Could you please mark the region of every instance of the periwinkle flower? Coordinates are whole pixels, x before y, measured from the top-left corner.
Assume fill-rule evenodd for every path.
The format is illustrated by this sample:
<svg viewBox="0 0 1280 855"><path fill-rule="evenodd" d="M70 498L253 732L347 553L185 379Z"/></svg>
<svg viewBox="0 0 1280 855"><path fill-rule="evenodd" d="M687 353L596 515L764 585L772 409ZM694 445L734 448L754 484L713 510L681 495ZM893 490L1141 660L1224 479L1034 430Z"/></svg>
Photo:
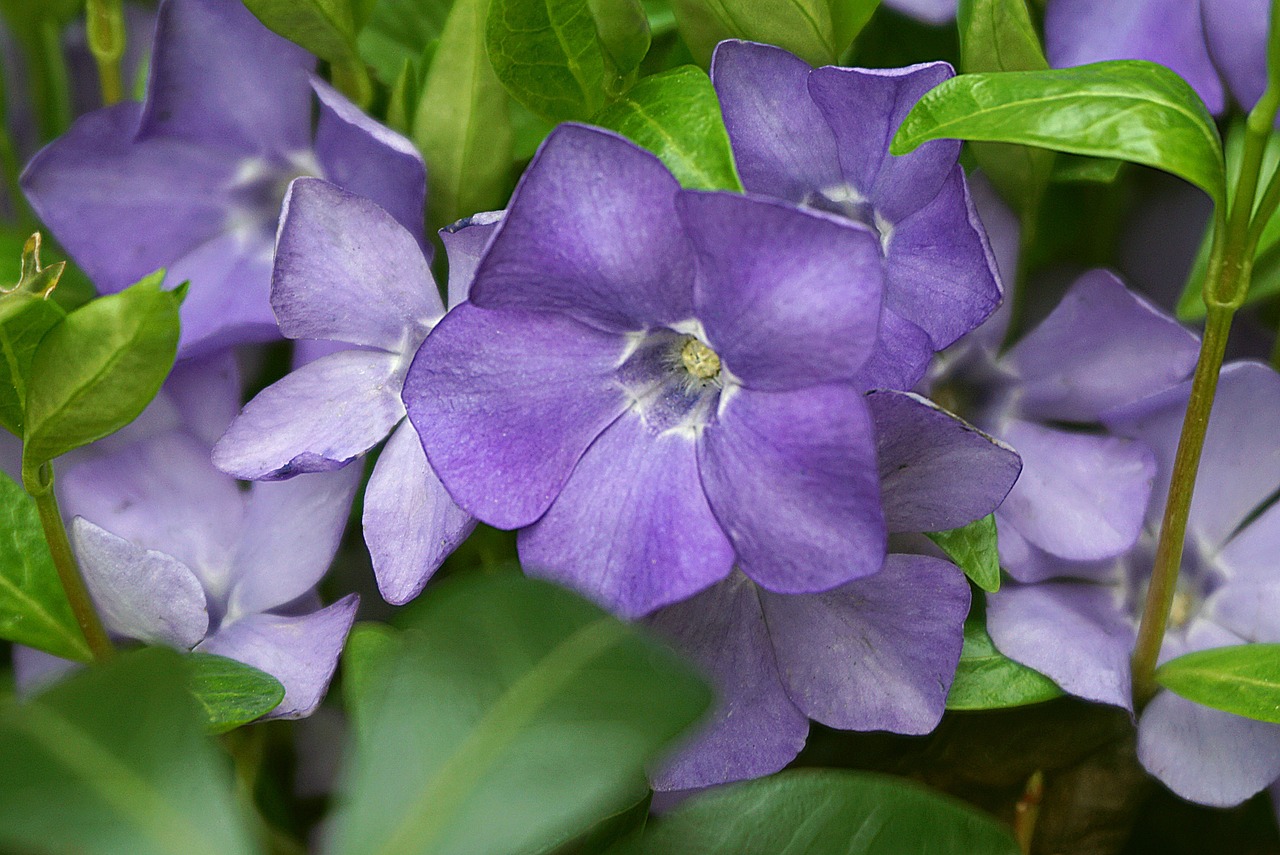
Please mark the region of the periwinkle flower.
<svg viewBox="0 0 1280 855"><path fill-rule="evenodd" d="M956 17L958 0L884 0L885 6L903 14L929 24L940 25L951 21Z"/></svg>
<svg viewBox="0 0 1280 855"><path fill-rule="evenodd" d="M963 644L963 623L970 607L970 588L961 571L946 561L923 555L890 554L880 571L823 593L779 595L757 585L740 572L683 602L659 610L645 621L703 668L718 690L719 704L697 735L651 776L656 790L677 790L708 786L778 771L795 757L805 742L810 718L835 728L917 734L929 733L939 722ZM912 394L884 391L867 396L876 428L878 461L887 526L891 532L934 531L958 526L989 513L999 504L1019 474L1018 457L1011 450Z"/></svg>
<svg viewBox="0 0 1280 855"><path fill-rule="evenodd" d="M1272 500L1280 484L1280 449L1274 440L1280 427L1280 377L1263 364L1244 362L1223 368L1205 443L1199 477L1190 513L1181 572L1160 661L1219 645L1280 641L1280 509ZM1108 420L1113 430L1143 440L1156 452L1158 477L1143 536L1134 548L1118 558L1099 562L1054 562L1053 572L1039 584L1009 584L988 599L987 626L997 647L1008 656L1047 675L1073 695L1132 710L1130 661L1153 562L1154 550L1189 389L1189 382L1111 414ZM1236 805L1280 777L1280 726L1220 712L1162 690L1142 711L1138 724L1138 757L1147 770L1184 798L1215 806Z"/></svg>
<svg viewBox="0 0 1280 855"><path fill-rule="evenodd" d="M380 591L392 603L404 603L418 594L433 571L474 527L474 520L452 501L427 462L414 427L406 420L401 391L411 358L445 311L424 253L412 234L376 203L313 177L295 180L284 202L270 298L282 333L290 338L339 342L354 346L313 360L255 396L214 447L213 462L224 471L249 480L289 478L299 473L341 469L390 436L372 474L364 500L363 525ZM466 252L452 253L453 235L444 236L451 249L453 300L466 298Z"/></svg>
<svg viewBox="0 0 1280 855"><path fill-rule="evenodd" d="M454 308L426 338L405 380L404 399L432 466L457 503L488 524L520 531L518 546L525 569L576 588L626 616L637 616L685 598L728 576L735 563L762 587L781 592L820 592L879 570L886 540L870 414L854 379L873 349L881 300L879 242L871 229L777 202L728 193L684 191L657 158L607 131L566 124L550 134L522 179L477 269L468 301Z"/></svg>
<svg viewBox="0 0 1280 855"><path fill-rule="evenodd" d="M189 356L239 342L271 340L279 336L267 297L277 216L288 182L299 175L318 175L375 200L421 238L426 169L410 142L377 124L311 73L314 57L266 29L237 0L164 0L159 13L146 103L121 103L84 116L32 160L22 178L23 187L35 211L102 292L117 292L155 269L166 266L171 282L192 282L182 309L181 355ZM312 93L319 98L319 118L312 136Z"/></svg>
<svg viewBox="0 0 1280 855"><path fill-rule="evenodd" d="M1000 281L958 160L960 141L935 140L904 156L889 155L888 145L901 121L923 94L954 74L950 65L938 61L899 69L814 68L777 46L727 40L716 48L711 72L742 181L747 191L771 196L860 222L876 235L884 269L884 299L879 346L860 379L865 387L909 389L920 379L933 353L949 345L988 317L1001 301Z"/></svg>

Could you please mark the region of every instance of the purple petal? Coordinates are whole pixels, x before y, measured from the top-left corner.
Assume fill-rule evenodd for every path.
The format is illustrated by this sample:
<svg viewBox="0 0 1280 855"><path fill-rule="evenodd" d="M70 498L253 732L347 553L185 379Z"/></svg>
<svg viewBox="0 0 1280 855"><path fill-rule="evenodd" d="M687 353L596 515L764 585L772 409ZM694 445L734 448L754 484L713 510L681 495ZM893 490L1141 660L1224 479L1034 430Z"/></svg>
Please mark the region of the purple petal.
<svg viewBox="0 0 1280 855"><path fill-rule="evenodd" d="M1123 593L1113 586L1078 582L1055 582L1032 585L1008 584L987 598L987 628L996 646L1003 654L1048 676L1069 693L1088 700L1115 705L1132 710L1130 658L1136 637L1136 626L1124 610Z"/></svg>
<svg viewBox="0 0 1280 855"><path fill-rule="evenodd" d="M226 153L200 148L179 140L157 139L135 144L132 137L139 118L139 105L124 103L84 116L31 160L22 176L22 188L37 214L103 293L114 293L199 246L225 229L232 201L228 192L238 164Z"/></svg>
<svg viewBox="0 0 1280 855"><path fill-rule="evenodd" d="M699 467L709 503L734 546L743 571L762 586L780 593L807 593L825 590L877 571L884 561L886 537L876 466L873 427L864 397L848 386L827 385L794 392L774 393L738 388L727 401L722 396L719 419L705 429L699 448Z"/></svg>
<svg viewBox="0 0 1280 855"><path fill-rule="evenodd" d="M171 137L247 155L277 156L310 147L310 108L308 74L315 61L307 52L265 28L242 4L233 0L167 0L160 8L140 138Z"/></svg>
<svg viewBox="0 0 1280 855"><path fill-rule="evenodd" d="M388 603L399 605L415 598L442 562L473 530L476 520L456 505L430 467L414 427L406 420L394 431L379 457L365 492L363 512L364 538L370 552L379 590Z"/></svg>
<svg viewBox="0 0 1280 855"><path fill-rule="evenodd" d="M945 62L932 62L895 69L856 69L827 66L816 70L809 78L808 91L834 132L844 182L871 204L878 216L895 225L932 201L956 167L960 146L959 140L930 141L908 155L896 156L888 154L889 143L909 111L926 92L954 75L954 70Z"/></svg>
<svg viewBox="0 0 1280 855"><path fill-rule="evenodd" d="M426 169L420 154L408 139L372 119L323 80L313 75L311 85L319 100L320 108L314 143L316 155L328 180L353 193L371 200L392 215L426 249L423 231L426 187Z"/></svg>
<svg viewBox="0 0 1280 855"><path fill-rule="evenodd" d="M629 406L614 376L626 344L624 337L602 333L556 313L483 310L466 302L451 311L429 335L411 365L402 393L410 416L434 470L459 505L487 523L502 528L518 528L532 523L547 510L588 445Z"/></svg>
<svg viewBox="0 0 1280 855"><path fill-rule="evenodd" d="M213 238L170 264L166 282L172 286L189 280L191 287L180 309L181 331L178 357L184 359L203 356L236 344L279 340L280 333L269 303L269 290L272 243L267 232L251 231L246 233L226 232Z"/></svg>
<svg viewBox="0 0 1280 855"><path fill-rule="evenodd" d="M13 681L18 699L25 699L30 697L82 667L80 663L54 656L41 650L14 643L12 647L13 659Z"/></svg>
<svg viewBox="0 0 1280 855"><path fill-rule="evenodd" d="M561 311L604 330L629 331L674 323L692 317L693 262L674 210L678 183L656 157L623 138L602 130L569 124L556 128L541 146L513 194L508 211L477 271L470 298L480 307Z"/></svg>
<svg viewBox="0 0 1280 855"><path fill-rule="evenodd" d="M77 516L72 522L70 534L86 585L105 627L112 633L152 644L165 644L188 650L203 639L208 628L205 593L200 582L188 567L169 555L137 546Z"/></svg>
<svg viewBox="0 0 1280 855"><path fill-rule="evenodd" d="M982 323L1001 304L1002 292L991 250L967 189L962 168L956 164L933 198L893 227L886 237L887 249L885 299L888 307L927 332L939 351Z"/></svg>
<svg viewBox="0 0 1280 855"><path fill-rule="evenodd" d="M1120 4L1110 0L1052 0L1047 5L1044 24L1046 51L1051 66L1061 68L1106 60L1135 59L1157 62L1170 68L1190 83L1214 115L1225 109L1224 89L1210 60L1198 10L1183 0L1129 0ZM1258 22L1265 29L1265 14ZM1237 42L1231 48L1240 50Z"/></svg>
<svg viewBox="0 0 1280 855"><path fill-rule="evenodd" d="M400 392L403 356L349 349L320 358L291 373L256 395L213 448L213 461L220 469L245 479L280 479L302 472L331 471L346 465L385 438L405 414Z"/></svg>
<svg viewBox="0 0 1280 855"><path fill-rule="evenodd" d="M1234 536L1219 553L1214 563L1225 572L1232 584L1241 583L1264 584L1276 581L1276 556L1280 555L1280 504L1273 504Z"/></svg>
<svg viewBox="0 0 1280 855"><path fill-rule="evenodd" d="M808 731L808 721L787 696L773 651L773 645L754 584L737 571L727 579L688 600L658 611L645 622L708 675L717 694L717 706L692 736L650 776L654 789L664 791L702 787L770 774L786 766L802 750Z"/></svg>
<svg viewBox="0 0 1280 855"><path fill-rule="evenodd" d="M572 587L619 614L632 619L683 599L726 577L733 564L733 550L707 504L699 479L695 449L691 438L674 430L655 434L639 417L627 414L605 429L584 454L547 513L519 536L519 553L525 572Z"/></svg>
<svg viewBox="0 0 1280 855"><path fill-rule="evenodd" d="M448 261L448 304L451 308L460 304L468 298L471 284L481 259L504 216L504 211L478 213L440 230L439 234L445 248Z"/></svg>
<svg viewBox="0 0 1280 855"><path fill-rule="evenodd" d="M723 192L682 192L676 206L700 261L701 273L695 291L695 312L726 368L750 387L766 390L791 389L851 379L867 360L876 339L881 299L882 277L878 246L870 231L821 215L810 214L790 205Z"/></svg>
<svg viewBox="0 0 1280 855"><path fill-rule="evenodd" d="M1167 691L1158 694L1144 710L1138 724L1138 758L1145 768L1177 794L1192 801L1218 807L1229 807L1240 803L1280 777L1280 726L1245 718L1196 704Z"/></svg>
<svg viewBox="0 0 1280 855"><path fill-rule="evenodd" d="M215 469L209 459L209 448L182 432L169 432L72 467L59 474L60 497L65 516L79 516L143 548L161 551L179 560L202 578L207 570L228 567L245 514L245 498L232 478Z"/></svg>
<svg viewBox="0 0 1280 855"><path fill-rule="evenodd" d="M445 312L427 262L416 239L385 210L372 201L321 180L305 178L294 180L284 202L272 278L271 303L284 335L297 339L330 339L397 352L415 347L427 328Z"/></svg>
<svg viewBox="0 0 1280 855"><path fill-rule="evenodd" d="M930 24L939 25L947 23L955 18L957 10L957 0L884 0L884 5L899 12Z"/></svg>
<svg viewBox="0 0 1280 855"><path fill-rule="evenodd" d="M942 560L916 555L889 555L879 573L822 594L789 596L761 592L761 601L781 673L791 698L806 715L831 727L856 730L887 730L895 733L918 734L930 733L940 720L963 645L963 624L971 602L968 583L955 566Z"/></svg>
<svg viewBox="0 0 1280 855"><path fill-rule="evenodd" d="M881 391L866 396L875 426L881 488L885 518L890 532L938 531L955 528L991 513L1001 503L1018 477L1022 462L1012 449L919 396L908 393Z"/></svg>
<svg viewBox="0 0 1280 855"><path fill-rule="evenodd" d="M310 591L327 571L337 550L362 473L358 467L349 467L336 472L301 475L287 481L258 483L253 485L237 551L232 566L229 581L228 620L282 606Z"/></svg>
<svg viewBox="0 0 1280 855"><path fill-rule="evenodd" d="M1210 56L1225 80L1233 97L1246 110L1250 110L1260 98L1266 86L1267 76L1266 47L1270 5L1267 0L1200 0L1201 16ZM1215 113L1223 109L1225 99L1220 98Z"/></svg>
<svg viewBox="0 0 1280 855"><path fill-rule="evenodd" d="M181 361L176 364L164 384L163 393L173 401L181 417L183 425L204 442L213 445L240 411L242 386L239 368L234 352L225 351L207 358Z"/></svg>
<svg viewBox="0 0 1280 855"><path fill-rule="evenodd" d="M927 333L913 323L904 319L887 307L882 307L875 346L867 360L852 382L857 388L865 390L879 389L908 390L914 388L925 375L934 353L934 347Z"/></svg>
<svg viewBox="0 0 1280 855"><path fill-rule="evenodd" d="M807 200L816 192L842 184L834 133L807 90L811 66L779 47L742 41L723 41L715 49L710 72L720 101L738 170L745 189L799 203Z"/></svg>
<svg viewBox="0 0 1280 855"><path fill-rule="evenodd" d="M359 598L353 594L321 610L301 617L266 614L250 615L223 627L199 646L198 650L232 658L272 675L285 686L285 699L266 718L301 718L311 714L323 699L357 610Z"/></svg>
<svg viewBox="0 0 1280 855"><path fill-rule="evenodd" d="M1149 449L1141 443L1117 437L1069 432L1010 418L998 432L1022 457L1022 473L1000 509L1003 521L1036 546L1059 557L1085 561L1116 556L1134 544L1142 528L1155 475L1155 461Z"/></svg>
<svg viewBox="0 0 1280 855"><path fill-rule="evenodd" d="M998 534L998 548L1001 568L1007 571L1014 579L1024 583L1034 583L1052 579L1080 579L1101 582L1107 582L1115 578L1116 561L1114 557L1090 562L1067 559L1050 553L1030 543L1004 515L1003 507L995 511Z"/></svg>
<svg viewBox="0 0 1280 855"><path fill-rule="evenodd" d="M1012 349L1002 361L1020 377L1019 407L1031 419L1094 423L1103 412L1164 390L1186 378L1194 366L1200 346L1196 336L1147 301L1131 292L1109 271L1095 269L1077 280L1051 314Z"/></svg>

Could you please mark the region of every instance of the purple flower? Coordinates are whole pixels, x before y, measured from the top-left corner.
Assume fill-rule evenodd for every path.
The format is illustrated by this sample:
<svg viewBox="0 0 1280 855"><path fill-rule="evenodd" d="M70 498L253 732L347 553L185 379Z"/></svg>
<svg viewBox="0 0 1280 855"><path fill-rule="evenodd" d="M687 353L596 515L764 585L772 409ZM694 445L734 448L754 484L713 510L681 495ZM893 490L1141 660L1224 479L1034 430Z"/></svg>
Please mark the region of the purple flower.
<svg viewBox="0 0 1280 855"><path fill-rule="evenodd" d="M958 0L884 0L884 5L896 11L929 24L940 25L952 21L956 16Z"/></svg>
<svg viewBox="0 0 1280 855"><path fill-rule="evenodd" d="M172 281L191 280L192 286L182 309L181 355L186 356L239 342L269 340L279 336L267 297L274 235L279 206L289 181L299 175L318 175L379 202L420 238L426 175L421 159L408 141L372 121L310 72L315 60L302 49L268 31L236 0L166 0L160 8L147 102L123 103L86 115L33 159L23 176L23 187L37 213L103 292L117 292L156 268L167 267ZM312 139L312 91L320 100L320 116Z"/></svg>
<svg viewBox="0 0 1280 855"><path fill-rule="evenodd" d="M884 267L884 307L880 321L880 343L859 381L866 388L912 389L933 355L982 322L1001 302L1000 284L982 227L969 196L963 171L957 162L961 143L951 140L929 142L907 156L890 156L887 146L902 119L924 93L954 74L949 64L938 62L897 69L813 68L779 47L729 40L718 45L712 62L712 74L742 181L747 191L768 195L860 222L877 236Z"/></svg>
<svg viewBox="0 0 1280 855"><path fill-rule="evenodd" d="M735 560L747 576L773 592L816 592L871 574L883 563L885 538L870 413L853 381L873 347L881 299L878 241L871 229L788 205L729 193L684 191L656 158L623 139L601 130L569 125L554 131L532 161L478 268L469 301L454 308L428 336L409 370L403 397L433 467L458 505L498 528L520 528L519 553L527 570L568 585L631 617L683 599L728 576Z"/></svg>
<svg viewBox="0 0 1280 855"><path fill-rule="evenodd" d="M795 757L805 742L809 718L836 728L918 734L930 732L941 718L962 645L963 622L969 610L970 588L962 573L948 562L921 555L891 554L880 572L822 593L785 595L767 591L738 572L688 600L659 610L646 621L704 669L718 689L719 705L697 735L652 776L656 790L674 790L708 786L778 771ZM1018 476L1018 457L1011 450L912 394L874 391L867 399L875 421L879 467L887 525L891 532L919 532L955 527L992 512Z"/></svg>
<svg viewBox="0 0 1280 855"><path fill-rule="evenodd" d="M1151 451L1139 440L1106 435L1099 424L1106 412L1172 386L1188 375L1199 351L1195 337L1149 303L1128 291L1112 274L1099 270L1080 277L1052 313L1008 352L998 354L1003 317L943 356L928 383L933 395L984 430L1012 445L1023 458L1023 474L997 513L1002 567L1020 581L1038 581L1052 572L1054 558L1079 561L1108 559L1132 547L1141 530L1156 467Z"/></svg>
<svg viewBox="0 0 1280 855"><path fill-rule="evenodd" d="M1223 370L1209 427L1190 517L1181 574L1160 661L1221 645L1280 641L1280 506L1268 503L1280 486L1280 457L1274 437L1280 424L1280 377L1264 365L1249 362L1230 365ZM1040 584L1009 585L988 599L988 629L998 648L1010 657L1046 674L1074 695L1132 710L1130 663L1181 424L1190 389L1187 383L1109 416L1111 429L1147 443L1155 452L1158 477L1143 536L1133 549L1116 559L1086 563L1058 561ZM1280 777L1280 727L1214 710L1162 690L1142 712L1138 725L1138 756L1145 767L1180 796L1205 804L1227 806L1239 803Z"/></svg>
<svg viewBox="0 0 1280 855"><path fill-rule="evenodd" d="M444 311L429 265L413 235L377 204L316 178L295 180L284 202L270 298L282 332L290 338L333 341L355 346L325 355L302 366L253 398L214 448L213 462L225 472L250 480L289 478L299 473L329 471L344 467L391 435L374 469L365 496L363 525L380 591L391 603L403 603L416 596L443 560L472 530L475 521L452 501L429 466L413 426L406 421L401 391L411 358ZM445 234L451 262L451 299L465 299L467 264L493 226L472 226L465 235Z"/></svg>

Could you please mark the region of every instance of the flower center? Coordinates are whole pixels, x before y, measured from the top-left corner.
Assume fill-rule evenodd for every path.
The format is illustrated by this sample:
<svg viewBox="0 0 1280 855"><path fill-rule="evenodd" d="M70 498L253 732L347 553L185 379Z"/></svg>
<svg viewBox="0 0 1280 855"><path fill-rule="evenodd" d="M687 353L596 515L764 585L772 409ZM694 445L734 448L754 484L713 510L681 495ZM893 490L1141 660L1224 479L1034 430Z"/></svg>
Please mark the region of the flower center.
<svg viewBox="0 0 1280 855"><path fill-rule="evenodd" d="M681 360L685 369L694 377L703 381L712 380L719 376L721 369L721 362L716 352L692 335L684 344L680 352Z"/></svg>
<svg viewBox="0 0 1280 855"><path fill-rule="evenodd" d="M705 342L695 321L672 328L656 328L632 334L631 342L618 367L617 380L631 400L631 408L655 434L675 431L693 436L713 418L722 393L735 384L732 376L715 351Z"/></svg>

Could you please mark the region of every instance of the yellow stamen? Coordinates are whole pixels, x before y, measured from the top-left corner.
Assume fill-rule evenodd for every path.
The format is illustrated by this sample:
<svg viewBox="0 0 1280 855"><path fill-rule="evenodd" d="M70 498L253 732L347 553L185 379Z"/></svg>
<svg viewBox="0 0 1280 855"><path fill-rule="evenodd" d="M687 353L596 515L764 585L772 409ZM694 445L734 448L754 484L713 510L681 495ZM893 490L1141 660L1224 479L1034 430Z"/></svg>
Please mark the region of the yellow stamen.
<svg viewBox="0 0 1280 855"><path fill-rule="evenodd" d="M710 348L697 339L691 337L686 342L681 350L681 358L684 366L691 375L700 380L710 380L718 376L721 370L721 364L718 355Z"/></svg>

